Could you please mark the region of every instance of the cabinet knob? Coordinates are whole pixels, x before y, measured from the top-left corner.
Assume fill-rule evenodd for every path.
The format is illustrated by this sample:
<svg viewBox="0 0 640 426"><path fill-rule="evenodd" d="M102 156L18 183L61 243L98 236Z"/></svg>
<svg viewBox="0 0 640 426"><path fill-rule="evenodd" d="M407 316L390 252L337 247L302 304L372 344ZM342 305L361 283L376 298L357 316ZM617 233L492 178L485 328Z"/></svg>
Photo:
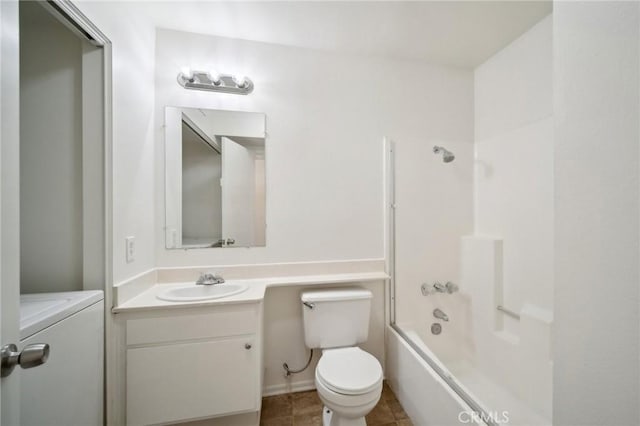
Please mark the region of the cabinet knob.
<svg viewBox="0 0 640 426"><path fill-rule="evenodd" d="M252 348L252 345L249 343L245 343L244 347L248 350Z"/></svg>

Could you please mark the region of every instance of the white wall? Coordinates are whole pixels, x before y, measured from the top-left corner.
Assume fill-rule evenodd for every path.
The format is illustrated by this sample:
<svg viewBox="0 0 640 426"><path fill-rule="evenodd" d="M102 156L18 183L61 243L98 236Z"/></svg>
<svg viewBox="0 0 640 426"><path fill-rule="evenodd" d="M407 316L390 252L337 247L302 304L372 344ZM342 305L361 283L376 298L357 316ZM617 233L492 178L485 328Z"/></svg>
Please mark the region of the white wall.
<svg viewBox="0 0 640 426"><path fill-rule="evenodd" d="M638 2L555 2L554 6L555 174L555 266L554 390L554 425L636 425L640 423L639 406L639 264L639 130L640 110L639 99L640 11Z"/></svg>
<svg viewBox="0 0 640 426"><path fill-rule="evenodd" d="M21 137L20 150L20 203L21 293L82 290L83 282L83 227L82 106L82 41L58 21L38 3L20 3L20 92Z"/></svg>
<svg viewBox="0 0 640 426"><path fill-rule="evenodd" d="M144 4L133 2L102 2L80 1L76 4L81 10L112 42L113 50L113 183L113 281L118 282L155 266L154 160L153 104L154 94L153 77L154 71L154 29L151 23L143 17ZM125 240L126 236L136 236L136 260L126 264L125 249Z"/></svg>
<svg viewBox="0 0 640 426"><path fill-rule="evenodd" d="M470 72L420 63L333 54L326 52L200 35L159 29L157 33L156 68L156 117L159 124L166 105L262 112L266 113L268 134L266 151L267 247L247 249L164 250L162 221L158 219L156 228L158 265L163 266L312 261L376 258L383 258L382 171L382 140L385 135L406 146L429 146L438 141L463 142L472 145L472 81ZM177 85L176 76L182 66L248 75L255 83L255 91L247 96L188 91ZM164 189L158 184L156 218L164 218ZM164 154L157 154L156 182L164 182ZM429 210L446 221L446 209L439 206ZM156 125L157 146L162 150L162 128ZM413 150L410 154L419 168L422 163ZM435 161L432 153L425 151L424 161ZM417 181L413 189L423 188L424 182Z"/></svg>

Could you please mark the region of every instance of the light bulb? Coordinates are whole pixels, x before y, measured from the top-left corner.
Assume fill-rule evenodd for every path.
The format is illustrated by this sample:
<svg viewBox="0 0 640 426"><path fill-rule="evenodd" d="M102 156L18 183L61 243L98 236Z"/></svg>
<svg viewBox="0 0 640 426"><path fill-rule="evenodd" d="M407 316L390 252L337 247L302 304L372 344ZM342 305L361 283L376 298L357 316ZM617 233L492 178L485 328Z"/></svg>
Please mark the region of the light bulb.
<svg viewBox="0 0 640 426"><path fill-rule="evenodd" d="M190 82L193 82L194 80L194 76L193 72L190 67L182 67L181 70L181 74L184 78Z"/></svg>
<svg viewBox="0 0 640 426"><path fill-rule="evenodd" d="M209 77L212 82L215 86L219 86L221 83L220 75L217 72L213 71L209 74Z"/></svg>
<svg viewBox="0 0 640 426"><path fill-rule="evenodd" d="M247 85L247 79L245 76L237 77L234 76L233 79L234 83L238 86L238 88L244 89Z"/></svg>

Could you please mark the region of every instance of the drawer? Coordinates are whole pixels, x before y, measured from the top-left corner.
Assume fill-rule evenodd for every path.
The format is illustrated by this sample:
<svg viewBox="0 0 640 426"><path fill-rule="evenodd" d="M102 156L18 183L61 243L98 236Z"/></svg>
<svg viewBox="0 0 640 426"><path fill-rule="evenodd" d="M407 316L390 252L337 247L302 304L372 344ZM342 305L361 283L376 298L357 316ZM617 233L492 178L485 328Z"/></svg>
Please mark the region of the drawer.
<svg viewBox="0 0 640 426"><path fill-rule="evenodd" d="M237 304L239 305L225 305L208 308L210 311L201 308L196 314L189 311L178 313L173 309L161 316L126 320L126 346L174 342L258 333L259 315L258 305Z"/></svg>

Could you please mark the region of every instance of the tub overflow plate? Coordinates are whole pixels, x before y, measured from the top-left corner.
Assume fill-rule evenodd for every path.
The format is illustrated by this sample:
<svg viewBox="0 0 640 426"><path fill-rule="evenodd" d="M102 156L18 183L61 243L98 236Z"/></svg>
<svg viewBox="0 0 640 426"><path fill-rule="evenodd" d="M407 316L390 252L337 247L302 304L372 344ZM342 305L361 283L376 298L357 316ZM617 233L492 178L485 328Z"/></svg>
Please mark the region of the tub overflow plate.
<svg viewBox="0 0 640 426"><path fill-rule="evenodd" d="M442 328L441 324L437 323L433 323L431 326L431 330L432 334L437 335L438 335L442 332Z"/></svg>

